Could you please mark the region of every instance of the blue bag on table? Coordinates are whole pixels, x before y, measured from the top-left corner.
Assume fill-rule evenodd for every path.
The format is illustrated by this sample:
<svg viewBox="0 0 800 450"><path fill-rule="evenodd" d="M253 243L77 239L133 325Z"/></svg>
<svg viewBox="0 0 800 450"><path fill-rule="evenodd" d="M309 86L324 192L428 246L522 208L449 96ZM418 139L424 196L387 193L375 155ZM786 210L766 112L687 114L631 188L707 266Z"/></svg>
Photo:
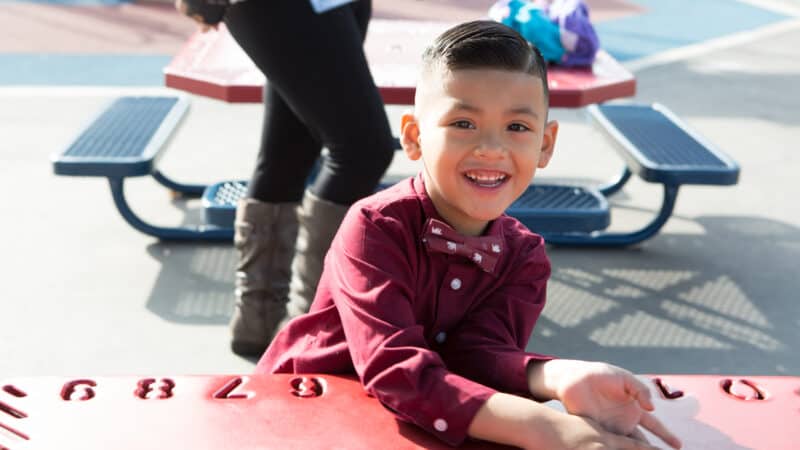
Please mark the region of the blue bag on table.
<svg viewBox="0 0 800 450"><path fill-rule="evenodd" d="M589 10L583 0L499 0L489 9L489 16L494 20L501 22L517 31L538 48L546 61L566 66L587 66L592 64L599 46L599 40L589 17Z"/></svg>

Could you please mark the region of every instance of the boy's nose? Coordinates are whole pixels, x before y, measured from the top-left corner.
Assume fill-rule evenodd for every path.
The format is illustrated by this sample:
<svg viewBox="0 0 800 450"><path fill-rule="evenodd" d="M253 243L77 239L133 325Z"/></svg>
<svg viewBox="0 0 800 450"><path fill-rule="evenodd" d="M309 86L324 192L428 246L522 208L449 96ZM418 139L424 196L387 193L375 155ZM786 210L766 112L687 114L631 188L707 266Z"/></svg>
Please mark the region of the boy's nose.
<svg viewBox="0 0 800 450"><path fill-rule="evenodd" d="M488 158L492 158L501 157L505 150L505 146L500 139L488 137L479 142L474 151L475 157Z"/></svg>

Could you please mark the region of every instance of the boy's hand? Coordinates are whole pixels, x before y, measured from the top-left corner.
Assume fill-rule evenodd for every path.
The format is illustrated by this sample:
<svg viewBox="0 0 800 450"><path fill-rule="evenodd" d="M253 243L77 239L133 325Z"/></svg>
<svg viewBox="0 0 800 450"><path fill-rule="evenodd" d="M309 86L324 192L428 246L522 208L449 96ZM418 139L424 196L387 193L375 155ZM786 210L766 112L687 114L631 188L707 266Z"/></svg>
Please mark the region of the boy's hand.
<svg viewBox="0 0 800 450"><path fill-rule="evenodd" d="M595 450L599 449L656 450L657 448L648 442L639 429L627 436L621 435L607 430L596 421L589 418L564 413L548 406L519 396L501 393L496 393L480 408L469 427L468 433L471 437L510 445L529 450Z"/></svg>
<svg viewBox="0 0 800 450"><path fill-rule="evenodd" d="M567 415L565 419L555 426L555 431L559 436L559 440L567 449L574 450L605 448L631 450L658 450L658 448L649 443L642 433L638 430L627 436L620 435L605 429L592 419L571 415Z"/></svg>
<svg viewBox="0 0 800 450"><path fill-rule="evenodd" d="M682 447L680 440L665 427L651 412L654 408L648 387L627 370L605 363L570 360L554 360L546 362L542 372L545 384L551 386L555 394L569 413L593 419L607 430L624 435L634 435L639 425L648 430L675 449Z"/></svg>

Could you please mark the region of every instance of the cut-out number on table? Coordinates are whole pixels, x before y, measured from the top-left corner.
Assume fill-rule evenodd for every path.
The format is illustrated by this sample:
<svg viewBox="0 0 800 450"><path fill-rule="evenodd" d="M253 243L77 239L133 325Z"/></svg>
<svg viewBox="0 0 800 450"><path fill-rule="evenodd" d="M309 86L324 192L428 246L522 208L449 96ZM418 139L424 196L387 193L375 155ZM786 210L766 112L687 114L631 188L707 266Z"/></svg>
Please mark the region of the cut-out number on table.
<svg viewBox="0 0 800 450"><path fill-rule="evenodd" d="M324 379L316 377L307 377L302 376L293 378L290 382L291 388L292 388L290 392L297 397L306 398L314 398L322 395L325 389L325 383Z"/></svg>
<svg viewBox="0 0 800 450"><path fill-rule="evenodd" d="M10 424L17 421L29 417L26 413L17 407L13 406L5 401L0 401L0 429L7 431L19 439L30 440L29 436ZM9 385L4 385L2 391L16 398L23 398L27 396L25 392L15 386ZM0 444L0 450L7 449L1 442Z"/></svg>
<svg viewBox="0 0 800 450"><path fill-rule="evenodd" d="M95 391L93 388L98 385L95 381L88 379L71 380L63 385L61 392L61 398L66 401L72 401L76 400L81 401L86 401L95 397Z"/></svg>
<svg viewBox="0 0 800 450"><path fill-rule="evenodd" d="M746 379L739 379L737 382L727 378L720 381L720 386L726 394L734 398L745 401L762 401L768 399L768 394L766 390L754 382Z"/></svg>
<svg viewBox="0 0 800 450"><path fill-rule="evenodd" d="M212 396L217 399L245 399L252 398L255 394L251 391L243 390L244 385L250 380L245 376L243 377L235 377L229 380L219 389Z"/></svg>
<svg viewBox="0 0 800 450"><path fill-rule="evenodd" d="M657 377L652 379L659 392L663 398L667 399L672 400L683 397L684 393L680 390L673 390L660 378Z"/></svg>
<svg viewBox="0 0 800 450"><path fill-rule="evenodd" d="M157 379L153 378L140 379L134 392L136 396L142 399L153 399L151 398L164 399L171 398L173 395L173 390L175 387L175 382L168 378L162 378L156 386Z"/></svg>

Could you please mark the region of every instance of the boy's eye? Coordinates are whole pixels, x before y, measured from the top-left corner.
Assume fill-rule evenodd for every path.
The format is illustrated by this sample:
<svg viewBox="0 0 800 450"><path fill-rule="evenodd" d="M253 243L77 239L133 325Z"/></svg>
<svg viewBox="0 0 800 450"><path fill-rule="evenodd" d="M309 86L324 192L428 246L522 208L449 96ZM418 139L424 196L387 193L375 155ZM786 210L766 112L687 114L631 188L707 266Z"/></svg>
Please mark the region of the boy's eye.
<svg viewBox="0 0 800 450"><path fill-rule="evenodd" d="M466 120L459 120L452 123L452 126L457 127L455 128L471 129L475 128L473 124L470 122Z"/></svg>
<svg viewBox="0 0 800 450"><path fill-rule="evenodd" d="M509 125L508 129L512 131L519 132L529 131L531 129L530 128L523 124L519 123L513 123Z"/></svg>

